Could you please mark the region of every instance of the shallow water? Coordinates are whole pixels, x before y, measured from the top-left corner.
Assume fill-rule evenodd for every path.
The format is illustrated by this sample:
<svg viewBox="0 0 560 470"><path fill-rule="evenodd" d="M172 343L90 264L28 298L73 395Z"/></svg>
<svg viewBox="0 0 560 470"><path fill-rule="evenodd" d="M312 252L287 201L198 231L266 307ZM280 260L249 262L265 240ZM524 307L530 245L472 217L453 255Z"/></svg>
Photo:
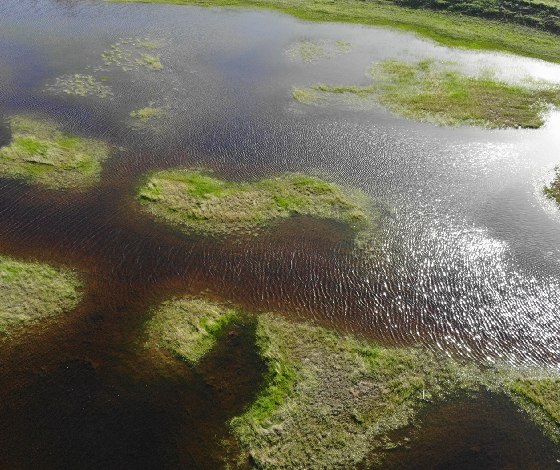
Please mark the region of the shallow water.
<svg viewBox="0 0 560 470"><path fill-rule="evenodd" d="M173 293L209 291L216 298L234 301L254 310L272 310L333 325L390 344L420 344L484 362L504 361L559 368L560 237L558 212L540 195L540 184L558 160L560 113L553 113L541 130L487 130L463 127L452 129L398 119L376 105L361 109L305 106L292 100L292 85L367 83L366 69L374 62L393 57L412 60L428 57L455 62L474 75L489 69L501 78L515 82L528 77L560 81L560 66L501 54L449 50L409 35L378 28L336 24L311 24L272 12L81 1L26 0L0 3L0 116L28 112L54 119L70 131L105 140L120 148L106 165L100 186L85 194L59 193L0 179L0 245L5 253L60 262L84 270L89 283L86 303L62 322L23 335L1 353L6 403L15 400L2 436L25 436L4 459L22 463L7 468L87 468L112 465L117 468L173 468L179 465L204 466L196 457L181 455L178 444L164 450L170 436L189 436L184 448L191 449L201 421L191 420L194 431L167 429L171 415L184 413L185 391L156 392L163 382L152 381L134 353L147 307ZM239 180L290 171L309 171L367 192L385 208L384 243L368 257L354 250L341 226L302 218L290 220L265 235L230 244L181 236L133 210L132 195L138 176L152 168L196 165L211 168L221 175ZM121 67L105 66L101 54L118 43L136 53L139 38L159 41L161 48L141 52L161 55L162 71L123 71ZM58 77L76 74L93 75L115 93L111 98L77 96L51 90ZM352 43L354 49L307 63L287 52L303 40ZM164 109L166 114L151 125L137 127L128 113L151 104ZM35 400L39 390L73 409L68 421L54 419L47 403ZM77 434L76 450L85 445L90 455L80 460L80 451L63 451L62 430L70 436L86 422L86 430ZM130 434L127 458L106 440ZM140 443L153 440L158 451L149 459ZM209 407L201 391L188 408ZM37 415L45 422L45 434L32 430ZM91 456L99 446L114 449L98 459ZM0 126L0 144L9 141L9 130ZM239 403L248 401L254 389L240 392ZM175 379L189 391L193 380ZM112 416L126 401L130 407ZM112 418L91 421L99 413ZM95 412L81 413L92 402ZM122 374L135 376L123 385ZM114 429L107 439L102 429ZM118 403L102 411L104 404Z"/></svg>

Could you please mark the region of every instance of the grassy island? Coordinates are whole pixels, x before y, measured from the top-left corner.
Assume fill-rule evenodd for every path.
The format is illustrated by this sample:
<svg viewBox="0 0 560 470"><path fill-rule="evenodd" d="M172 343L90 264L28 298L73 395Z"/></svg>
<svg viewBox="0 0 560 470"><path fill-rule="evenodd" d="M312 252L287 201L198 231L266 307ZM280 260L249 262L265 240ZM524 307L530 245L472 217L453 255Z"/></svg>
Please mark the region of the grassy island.
<svg viewBox="0 0 560 470"><path fill-rule="evenodd" d="M0 175L8 177L25 179L32 183L39 183L53 189L62 189L83 190L99 181L101 173L101 163L109 157L109 148L107 144L96 140L88 139L64 132L55 124L22 116L16 116L8 119L12 134L12 139L10 144L0 149Z"/></svg>
<svg viewBox="0 0 560 470"><path fill-rule="evenodd" d="M492 128L538 128L544 124L544 115L549 109L560 106L560 87L541 83L533 83L526 86L512 85L489 78L480 78L467 76L449 67L427 60L412 64L395 60L388 60L371 66L369 73L376 81L369 86L334 86L318 85L305 89L294 88L293 93L295 99L303 103L320 104L329 96L351 95L360 98L370 97L396 114L411 119L451 126L465 124L482 126Z"/></svg>
<svg viewBox="0 0 560 470"><path fill-rule="evenodd" d="M59 269L46 264L16 260L6 256L0 256L0 333L5 333L7 328L30 323L45 317L57 315L76 307L82 296L78 291L81 284L76 274L67 269Z"/></svg>
<svg viewBox="0 0 560 470"><path fill-rule="evenodd" d="M251 337L264 368L257 396L241 413L229 421L230 437L223 442L228 447L234 440L241 453L240 468L291 469L357 468L373 450L379 456L396 448L408 446L406 434L392 432L411 425L422 428L422 413L456 398L477 397L481 391L489 391L503 397L508 397L534 421L554 441L560 442L560 379L545 374L537 378L506 366L480 369L473 362L456 360L420 347L385 347L352 335L304 322L295 322L269 313L256 315L245 312L238 308L198 298L187 297L173 299L152 310L152 318L147 322L148 346L163 348L195 368L229 331L253 331Z"/></svg>
<svg viewBox="0 0 560 470"><path fill-rule="evenodd" d="M281 176L251 182L239 183L223 180L206 171L199 169L175 169L155 172L147 175L137 192L137 199L142 209L172 224L189 233L195 232L214 236L255 232L276 220L299 214L334 220L348 225L358 231L367 228L372 221L367 208L368 202L366 195L350 192L337 185L316 178L301 174L285 174Z"/></svg>
<svg viewBox="0 0 560 470"><path fill-rule="evenodd" d="M545 187L543 191L545 195L549 198L554 200L560 206L560 167L555 168L555 176L554 180L549 184L551 185Z"/></svg>
<svg viewBox="0 0 560 470"><path fill-rule="evenodd" d="M525 1L471 0L467 1L449 0L444 1L424 0L369 1L349 0L177 0L110 0L115 1L140 1L154 3L167 3L209 6L233 6L267 8L284 12L306 20L348 22L391 27L414 32L448 46L504 51L554 62L560 63L560 46L559 27L560 7L555 0Z"/></svg>

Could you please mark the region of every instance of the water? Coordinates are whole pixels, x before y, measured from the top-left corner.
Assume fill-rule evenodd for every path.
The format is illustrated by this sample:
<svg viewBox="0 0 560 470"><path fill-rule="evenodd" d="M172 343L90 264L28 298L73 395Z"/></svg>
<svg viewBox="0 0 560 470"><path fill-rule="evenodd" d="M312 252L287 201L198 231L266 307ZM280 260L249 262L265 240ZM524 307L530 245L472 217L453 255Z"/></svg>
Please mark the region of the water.
<svg viewBox="0 0 560 470"><path fill-rule="evenodd" d="M502 79L518 82L528 77L560 81L559 66L507 55L449 50L407 34L357 25L311 24L272 12L210 9L162 5L32 0L0 3L0 114L4 117L25 111L52 118L70 131L103 139L117 147L98 187L85 194L59 193L0 179L0 245L4 253L67 264L85 272L88 285L85 302L74 313L14 339L1 353L3 402L12 405L1 412L0 440L7 443L3 466L7 468L212 468L219 465L219 456L206 460L226 431L223 423L254 396L261 368L252 351L232 340L238 376L210 372L221 364L219 350L206 371L174 370L161 358L141 358L137 346L148 306L177 293L208 291L213 297L234 301L250 309L275 311L328 324L392 345L419 344L486 363L498 361L558 368L560 230L558 213L540 193L540 186L558 160L560 113L553 113L542 130L449 129L398 119L375 105L364 109L306 106L292 100L291 86L367 83L366 69L374 62L394 57L410 61L426 57L459 63L466 73L480 74L489 69ZM150 169L192 165L213 168L220 175L239 180L292 171L310 171L365 191L388 210L384 226L385 243L370 256L357 255L340 225L303 218L292 219L263 237L227 244L180 236L132 209L136 178ZM161 55L162 71L129 71L105 66L101 54L117 43L137 53L136 43L146 38L160 42L161 48L142 52ZM59 77L76 74L105 76L114 94L112 99L56 93L50 89ZM353 43L351 52L306 63L286 53L302 40ZM164 108L166 115L152 127L136 129L128 113L151 104ZM235 389L229 398L208 390ZM9 141L8 129L1 127L0 144ZM216 409L214 416L202 416L200 409Z"/></svg>

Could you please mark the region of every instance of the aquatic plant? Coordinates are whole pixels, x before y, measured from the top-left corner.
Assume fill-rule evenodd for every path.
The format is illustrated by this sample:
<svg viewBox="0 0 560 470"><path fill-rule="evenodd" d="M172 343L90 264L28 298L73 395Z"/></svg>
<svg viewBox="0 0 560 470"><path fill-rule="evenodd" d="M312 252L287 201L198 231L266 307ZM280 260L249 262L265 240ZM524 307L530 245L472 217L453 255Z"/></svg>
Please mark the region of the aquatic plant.
<svg viewBox="0 0 560 470"><path fill-rule="evenodd" d="M42 263L17 260L6 256L0 256L0 333L5 334L13 327L31 323L46 317L58 315L76 307L81 298L79 290L82 285L77 274L68 269L58 268Z"/></svg>
<svg viewBox="0 0 560 470"><path fill-rule="evenodd" d="M357 231L366 229L376 221L373 211L368 210L368 198L356 191L350 192L335 184L326 182L321 179L301 174L285 174L281 176L252 182L238 183L217 178L212 173L199 169L176 169L155 172L146 176L137 191L137 200L140 204L140 208L174 225L187 232L196 232L213 235L228 235L255 232L276 220L296 215L309 215L315 217L336 220L349 225Z"/></svg>
<svg viewBox="0 0 560 470"><path fill-rule="evenodd" d="M313 63L322 58L331 58L339 54L350 52L354 46L350 43L339 40L337 41L315 41L307 39L303 39L287 51L287 54L292 57L301 59L304 62Z"/></svg>
<svg viewBox="0 0 560 470"><path fill-rule="evenodd" d="M122 39L117 43L111 45L111 48L103 52L101 56L106 67L113 65L121 67L124 72L133 71L138 71L140 66L152 71L163 70L160 55L154 56L140 52L137 49L145 48L150 50L162 47L160 42L145 38L144 40Z"/></svg>
<svg viewBox="0 0 560 470"><path fill-rule="evenodd" d="M54 189L62 189L83 190L99 181L102 169L101 163L109 157L109 149L108 145L100 141L85 138L64 132L54 123L23 116L14 116L8 120L12 133L12 139L9 145L0 148L0 174L7 177L22 178L34 183L39 183Z"/></svg>
<svg viewBox="0 0 560 470"><path fill-rule="evenodd" d="M73 74L75 75L66 75L57 78L53 84L47 87L48 90L61 93L83 96L95 96L99 98L107 98L113 96L113 92L109 86L103 84L90 75Z"/></svg>
<svg viewBox="0 0 560 470"><path fill-rule="evenodd" d="M377 82L366 86L337 86L317 85L308 90L294 89L294 98L301 102L316 104L322 102L312 91L333 95L349 94L363 98L370 97L397 114L407 118L450 126L466 124L495 128L538 128L544 124L544 115L552 107L560 107L560 86L543 83L535 83L525 86L508 84L491 78L467 76L450 67L427 60L412 64L396 60L388 60L371 66L369 73Z"/></svg>

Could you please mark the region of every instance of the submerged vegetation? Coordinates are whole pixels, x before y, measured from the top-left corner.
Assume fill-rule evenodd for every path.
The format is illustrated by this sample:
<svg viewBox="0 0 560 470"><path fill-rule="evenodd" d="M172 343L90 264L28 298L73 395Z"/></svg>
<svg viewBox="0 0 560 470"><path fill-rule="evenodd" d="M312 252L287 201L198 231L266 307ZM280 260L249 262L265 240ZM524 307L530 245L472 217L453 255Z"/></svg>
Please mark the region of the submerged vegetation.
<svg viewBox="0 0 560 470"><path fill-rule="evenodd" d="M53 123L22 116L16 116L9 119L12 135L12 139L9 145L0 148L0 175L16 178L23 178L33 183L40 183L54 189L68 189L79 190L84 189L98 182L101 174L101 163L109 157L109 146L102 142L81 137L61 131L57 125Z"/></svg>
<svg viewBox="0 0 560 470"><path fill-rule="evenodd" d="M336 21L385 26L415 32L432 39L444 45L504 51L554 62L560 62L560 37L555 34L535 27L523 26L524 24L536 26L556 31L547 24L558 21L545 11L537 20L532 9L540 9L545 2L508 2L505 9L503 1L496 9L497 0L485 1L457 2L453 2L456 7L452 7L449 2L425 0L415 0L394 2L388 1L365 1L351 0L334 2L330 0L137 0L110 0L114 1L141 1L155 3L167 3L210 6L243 6L276 9L307 20L318 21ZM558 11L558 3L549 0L548 5ZM511 19L520 24L514 24L499 20ZM504 11L512 9L514 13L505 15ZM484 19L475 16L483 16L496 19ZM463 11L458 7L466 5ZM471 5L476 2L477 8ZM529 11L527 5L531 5Z"/></svg>
<svg viewBox="0 0 560 470"><path fill-rule="evenodd" d="M110 86L104 85L91 75L73 74L75 75L65 75L56 79L53 85L49 86L48 89L55 92L83 96L96 96L100 98L105 98L112 97L113 93ZM101 81L105 81L102 78Z"/></svg>
<svg viewBox="0 0 560 470"><path fill-rule="evenodd" d="M163 65L161 64L160 55L154 56L140 52L138 49L145 48L149 50L156 49L162 47L160 42L145 38L144 40L122 39L121 42L111 45L110 49L103 52L102 58L106 67L113 65L121 68L126 72L139 70L139 66L144 67L151 71L163 70Z"/></svg>
<svg viewBox="0 0 560 470"><path fill-rule="evenodd" d="M147 175L137 192L137 199L142 209L177 226L188 233L193 231L213 235L220 235L255 232L273 221L295 215L307 215L315 217L335 220L349 225L357 231L367 228L373 221L368 208L367 197L357 192L351 193L339 186L316 178L301 174L287 174L277 177L252 182L238 183L221 179L201 169L176 169L155 172Z"/></svg>
<svg viewBox="0 0 560 470"><path fill-rule="evenodd" d="M58 269L43 263L21 261L5 256L0 256L0 333L5 333L7 328L30 323L44 317L57 315L76 307L82 295L77 290L82 286L77 275L68 269Z"/></svg>
<svg viewBox="0 0 560 470"><path fill-rule="evenodd" d="M545 195L549 198L553 200L560 205L560 167L555 168L555 179L551 182L549 186L545 186L543 191Z"/></svg>
<svg viewBox="0 0 560 470"><path fill-rule="evenodd" d="M395 60L388 60L374 65L368 72L377 82L367 86L336 86L316 85L309 90L293 89L294 98L301 102L310 103L321 102L321 93L334 94L351 94L362 98L371 97L394 113L411 119L436 123L442 125L459 125L463 124L478 125L493 128L517 127L528 128L538 128L544 124L543 115L552 107L560 107L560 87L541 83L534 83L530 86L510 85L488 77L470 77L448 67L426 60L413 64Z"/></svg>
<svg viewBox="0 0 560 470"><path fill-rule="evenodd" d="M407 444L406 434L396 437L391 432L408 426L421 427L420 412L451 399L476 395L484 389L503 396L509 396L525 410L528 403L541 409L531 416L542 427L551 422L560 430L560 381L552 378L528 378L510 369L486 368L482 370L472 363L453 359L418 347L386 347L320 326L290 321L274 314L251 315L235 308L206 300L187 297L166 302L154 310L152 319L148 321L149 345L165 348L178 358L195 367L226 333L232 324L256 326L254 341L266 371L255 399L244 411L229 422L231 438L223 443L230 446L232 438L241 450L240 462L250 462L251 467L267 469L292 469L356 468L373 450L384 452Z"/></svg>
<svg viewBox="0 0 560 470"><path fill-rule="evenodd" d="M354 46L350 43L339 40L337 41L316 41L305 39L300 41L293 47L287 51L287 54L292 57L301 59L304 62L311 63L315 62L319 59L326 58L331 58L337 55L350 52Z"/></svg>

